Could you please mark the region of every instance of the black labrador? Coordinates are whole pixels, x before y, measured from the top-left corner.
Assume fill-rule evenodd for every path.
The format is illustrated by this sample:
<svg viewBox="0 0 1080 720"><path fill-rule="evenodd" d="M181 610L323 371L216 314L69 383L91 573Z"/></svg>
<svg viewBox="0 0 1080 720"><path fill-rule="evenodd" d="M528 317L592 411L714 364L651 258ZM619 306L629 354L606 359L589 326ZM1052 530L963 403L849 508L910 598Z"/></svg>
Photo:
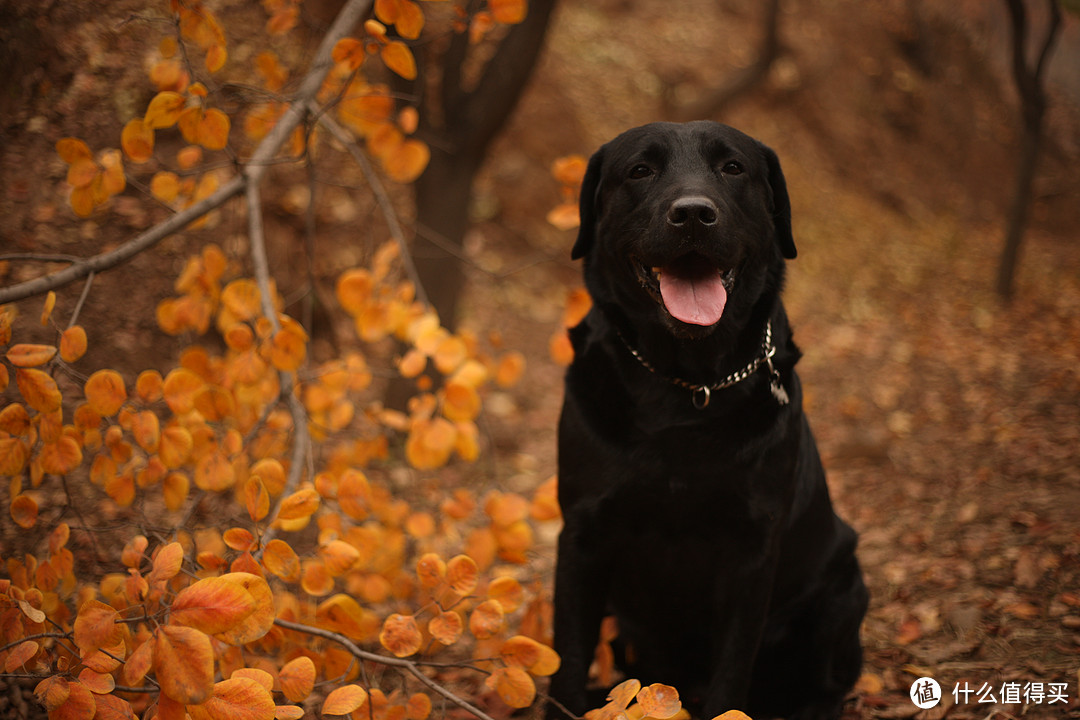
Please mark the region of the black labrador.
<svg viewBox="0 0 1080 720"><path fill-rule="evenodd" d="M733 128L711 121L684 124L656 123L630 130L601 147L589 161L581 193L581 226L572 256L584 259L584 276L595 306L571 334L575 357L568 371L559 432L559 500L566 523L559 538L555 598L555 648L563 659L549 694L577 716L592 706L585 686L603 616L615 614L619 632L617 658L629 677L675 685L690 712L707 719L734 707L760 718L836 718L861 669L859 630L868 597L855 554L856 535L833 511L817 449L801 407L801 384L793 368L799 357L780 298L786 258L795 258L787 188L774 151ZM549 718L563 713L550 703Z"/></svg>

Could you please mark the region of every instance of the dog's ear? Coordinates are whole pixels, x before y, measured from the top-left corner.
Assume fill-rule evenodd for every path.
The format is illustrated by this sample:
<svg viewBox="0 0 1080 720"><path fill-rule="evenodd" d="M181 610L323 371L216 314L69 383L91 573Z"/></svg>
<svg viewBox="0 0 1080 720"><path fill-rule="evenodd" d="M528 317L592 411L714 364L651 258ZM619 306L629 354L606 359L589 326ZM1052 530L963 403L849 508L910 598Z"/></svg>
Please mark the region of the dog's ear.
<svg viewBox="0 0 1080 720"><path fill-rule="evenodd" d="M772 192L773 208L772 213L776 238L782 252L783 257L790 259L796 258L797 252L793 237L791 221L791 208L785 180L777 154L765 145L761 145L767 165L769 173L768 181Z"/></svg>
<svg viewBox="0 0 1080 720"><path fill-rule="evenodd" d="M578 236L572 250L571 259L576 260L584 256L588 253L595 241L595 226L600 208L598 197L602 166L603 147L595 152L589 160L580 191L579 211L580 221Z"/></svg>

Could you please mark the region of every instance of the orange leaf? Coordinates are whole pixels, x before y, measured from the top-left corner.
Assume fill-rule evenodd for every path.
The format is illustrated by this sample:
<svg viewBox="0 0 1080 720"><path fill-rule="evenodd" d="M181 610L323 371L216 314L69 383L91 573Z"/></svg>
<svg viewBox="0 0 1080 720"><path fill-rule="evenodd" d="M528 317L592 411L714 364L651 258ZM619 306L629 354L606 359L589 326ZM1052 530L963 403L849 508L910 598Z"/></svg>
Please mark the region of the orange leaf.
<svg viewBox="0 0 1080 720"><path fill-rule="evenodd" d="M352 519L361 520L368 516L371 497L370 486L366 477L362 472L348 468L342 475L338 484L337 501L342 511Z"/></svg>
<svg viewBox="0 0 1080 720"><path fill-rule="evenodd" d="M257 476L251 476L245 483L244 489L245 505L250 517L254 522L258 522L265 518L269 511L269 494L263 481Z"/></svg>
<svg viewBox="0 0 1080 720"><path fill-rule="evenodd" d="M278 705L275 709L275 720L302 720L306 713L302 707L295 705Z"/></svg>
<svg viewBox="0 0 1080 720"><path fill-rule="evenodd" d="M285 520L303 518L308 517L313 514L318 507L320 500L320 496L314 488L309 487L302 489L283 499L279 507L278 519Z"/></svg>
<svg viewBox="0 0 1080 720"><path fill-rule="evenodd" d="M282 692L290 702L300 702L307 698L313 690L316 674L316 669L312 660L306 656L300 656L288 662L279 670L278 677Z"/></svg>
<svg viewBox="0 0 1080 720"><path fill-rule="evenodd" d="M307 336L299 326L286 326L273 335L270 357L271 364L278 370L289 371L295 371L302 365L306 355L306 346Z"/></svg>
<svg viewBox="0 0 1080 720"><path fill-rule="evenodd" d="M216 108L211 108L204 111L199 121L197 131L198 144L210 150L220 150L226 147L230 130L230 121L228 115Z"/></svg>
<svg viewBox="0 0 1080 720"><path fill-rule="evenodd" d="M528 8L527 0L489 0L488 5L492 17L496 22L504 24L516 24L521 22L525 19Z"/></svg>
<svg viewBox="0 0 1080 720"><path fill-rule="evenodd" d="M478 605L470 615L469 628L473 635L479 639L485 639L493 636L502 630L505 623L504 611L499 603L493 600L486 600Z"/></svg>
<svg viewBox="0 0 1080 720"><path fill-rule="evenodd" d="M152 665L154 643L152 639L148 639L140 644L133 650L124 663L123 676L126 685L135 686L140 684Z"/></svg>
<svg viewBox="0 0 1080 720"><path fill-rule="evenodd" d="M536 688L533 679L522 668L510 666L496 669L487 679L485 683L490 689L494 689L501 699L508 705L515 708L525 708L531 705L535 698Z"/></svg>
<svg viewBox="0 0 1080 720"><path fill-rule="evenodd" d="M635 679L629 679L613 687L607 697L608 701L619 708L625 708L634 700L641 688L641 682Z"/></svg>
<svg viewBox="0 0 1080 720"><path fill-rule="evenodd" d="M221 44L214 44L208 48L205 58L204 63L207 69L210 73L214 73L220 70L224 65L227 59L227 51L225 46Z"/></svg>
<svg viewBox="0 0 1080 720"><path fill-rule="evenodd" d="M513 613L519 608L523 600L524 591L521 585L515 578L508 576L502 576L492 581L488 588L487 595L489 599L497 600L506 613Z"/></svg>
<svg viewBox="0 0 1080 720"><path fill-rule="evenodd" d="M379 626L377 618L369 611L365 609L351 596L343 593L338 593L320 603L316 609L316 619L317 625L342 634L350 638L365 642L372 640L377 633Z"/></svg>
<svg viewBox="0 0 1080 720"><path fill-rule="evenodd" d="M214 637L224 643L237 646L252 642L265 636L272 628L275 615L274 598L267 582L263 577L247 572L233 572L220 576L220 580L236 583L244 588L255 601L255 611L225 631L216 633ZM250 559L250 555L242 556Z"/></svg>
<svg viewBox="0 0 1080 720"><path fill-rule="evenodd" d="M454 592L463 597L471 595L476 587L478 579L479 569L475 561L467 555L457 555L447 563L446 578L450 587Z"/></svg>
<svg viewBox="0 0 1080 720"><path fill-rule="evenodd" d="M587 160L583 155L575 154L558 158L553 163L551 169L552 176L562 184L574 188L580 187L587 167Z"/></svg>
<svg viewBox="0 0 1080 720"><path fill-rule="evenodd" d="M267 570L286 581L292 582L299 578L300 572L300 561L298 556L288 543L279 539L273 539L267 543L262 556L262 561Z"/></svg>
<svg viewBox="0 0 1080 720"><path fill-rule="evenodd" d="M110 675L106 673L98 672L86 667L79 673L78 677L79 681L96 695L108 695L116 686L115 679ZM95 714L95 718L100 717L100 712Z"/></svg>
<svg viewBox="0 0 1080 720"><path fill-rule="evenodd" d="M103 417L112 416L118 412L128 397L122 377L115 370L104 369L96 372L89 377L84 386L84 392L88 403L93 410Z"/></svg>
<svg viewBox="0 0 1080 720"><path fill-rule="evenodd" d="M355 38L349 37L345 37L338 41L335 45L332 52L332 58L335 63L345 63L350 71L354 71L362 65L364 58L366 54L362 43Z"/></svg>
<svg viewBox="0 0 1080 720"><path fill-rule="evenodd" d="M176 124L187 103L185 96L177 92L169 91L164 91L158 93L150 102L142 120L146 128L151 131L158 128L167 128Z"/></svg>
<svg viewBox="0 0 1080 720"><path fill-rule="evenodd" d="M381 48L380 54L387 68L408 81L417 78L417 68L414 56L408 46L399 41L390 41Z"/></svg>
<svg viewBox="0 0 1080 720"><path fill-rule="evenodd" d="M87 336L84 328L79 325L75 325L68 328L62 333L59 345L59 350L61 358L66 362L71 363L76 361L82 357L85 353L87 348Z"/></svg>
<svg viewBox="0 0 1080 720"><path fill-rule="evenodd" d="M56 292L50 290L46 295L40 320L42 327L47 326L56 303Z"/></svg>
<svg viewBox="0 0 1080 720"><path fill-rule="evenodd" d="M412 182L420 176L426 168L430 160L430 149L424 142L414 139L409 139L400 144L394 151L382 158L382 164L389 177L395 181L403 184Z"/></svg>
<svg viewBox="0 0 1080 720"><path fill-rule="evenodd" d="M222 449L217 449L202 456L198 461L195 468L194 481L196 486L201 489L216 492L220 492L232 487L236 479L234 466Z"/></svg>
<svg viewBox="0 0 1080 720"><path fill-rule="evenodd" d="M734 710L729 710L714 718L713 720L753 720L742 711L732 709Z"/></svg>
<svg viewBox="0 0 1080 720"><path fill-rule="evenodd" d="M210 639L205 633L190 627L169 625L159 627L156 632L153 667L163 693L177 702L192 705L201 704L210 697L213 691L214 656Z"/></svg>
<svg viewBox="0 0 1080 720"><path fill-rule="evenodd" d="M361 707L368 699L367 693L361 686L351 684L334 689L328 694L322 707L322 715L348 715Z"/></svg>
<svg viewBox="0 0 1080 720"><path fill-rule="evenodd" d="M275 716L275 704L270 691L257 681L247 677L235 676L212 685L212 695L204 702L197 705L188 705L187 711L193 720L273 720Z"/></svg>
<svg viewBox="0 0 1080 720"><path fill-rule="evenodd" d="M337 577L343 574L353 567L360 558L360 554L356 547L342 540L334 540L319 548L319 553L323 560L328 571L332 577Z"/></svg>
<svg viewBox="0 0 1080 720"><path fill-rule="evenodd" d="M22 472L28 457L27 447L22 440L16 437L0 437L0 475L14 476ZM34 518L36 516L36 503L30 500L33 505ZM29 509L28 505L23 509Z"/></svg>
<svg viewBox="0 0 1080 720"><path fill-rule="evenodd" d="M81 449L77 441L69 435L60 435L56 441L43 444L39 455L42 469L49 474L64 475L72 471L82 463L83 457Z"/></svg>
<svg viewBox="0 0 1080 720"><path fill-rule="evenodd" d="M40 413L48 413L60 408L62 397L56 383L51 376L40 370L29 368L16 368L16 383L21 394L28 405Z"/></svg>
<svg viewBox="0 0 1080 720"><path fill-rule="evenodd" d="M10 651L4 662L4 671L8 673L13 673L22 668L30 660L35 656L40 648L37 642L30 640L26 640L18 645Z"/></svg>
<svg viewBox="0 0 1080 720"><path fill-rule="evenodd" d="M403 37L409 39L418 39L424 26L424 14L417 4L408 0L400 0L397 4L397 16L394 23L399 34Z"/></svg>
<svg viewBox="0 0 1080 720"><path fill-rule="evenodd" d="M677 690L672 686L656 683L641 689L637 695L637 699L646 715L661 720L671 717L680 711L682 707Z"/></svg>
<svg viewBox="0 0 1080 720"><path fill-rule="evenodd" d="M252 320L261 313L261 295L258 285L254 280L247 278L242 278L233 281L226 285L221 294L221 302L238 320Z"/></svg>
<svg viewBox="0 0 1080 720"><path fill-rule="evenodd" d="M152 584L156 582L170 580L180 572L184 558L184 550L180 542L173 542L159 548L153 560L152 569L147 578L148 583Z"/></svg>
<svg viewBox="0 0 1080 720"><path fill-rule="evenodd" d="M18 526L27 529L32 528L36 523L38 512L38 507L36 501L26 494L19 494L11 500L10 507L10 513L12 518Z"/></svg>
<svg viewBox="0 0 1080 720"><path fill-rule="evenodd" d="M30 368L43 365L50 361L57 352L56 347L36 344L29 344L22 343L11 346L6 353L6 357L11 364L23 368Z"/></svg>
<svg viewBox="0 0 1080 720"><path fill-rule="evenodd" d="M163 203L171 203L176 199L180 192L181 186L180 179L176 174L169 171L159 171L151 178L150 185L150 190L152 195Z"/></svg>
<svg viewBox="0 0 1080 720"><path fill-rule="evenodd" d="M79 139L71 137L67 137L57 141L55 147L57 152L61 158L65 163L71 164L81 159L92 159L92 154L89 148L85 142Z"/></svg>
<svg viewBox="0 0 1080 720"><path fill-rule="evenodd" d="M397 657L406 657L414 654L419 651L422 645L423 638L413 616L392 613L385 620L379 638L380 644Z"/></svg>
<svg viewBox="0 0 1080 720"><path fill-rule="evenodd" d="M431 713L432 709L432 701L426 693L418 692L411 695L406 704L406 714L405 716L407 720L427 720Z"/></svg>
<svg viewBox="0 0 1080 720"><path fill-rule="evenodd" d="M21 403L12 403L0 411L0 430L11 435L20 436L24 436L28 434L31 428L31 420L29 414Z"/></svg>
<svg viewBox="0 0 1080 720"><path fill-rule="evenodd" d="M429 622L428 629L433 638L445 645L452 645L458 641L463 633L464 625L461 617L456 611L443 611Z"/></svg>
<svg viewBox="0 0 1080 720"><path fill-rule="evenodd" d="M426 588L432 588L437 586L442 582L446 572L446 564L438 554L434 553L426 553L417 561L416 570L418 578L422 586Z"/></svg>
<svg viewBox="0 0 1080 720"><path fill-rule="evenodd" d="M310 595L317 597L328 595L334 588L334 578L330 575L322 561L317 559L307 559L302 562L302 567L300 583L303 590Z"/></svg>
<svg viewBox="0 0 1080 720"><path fill-rule="evenodd" d="M98 694L94 696L95 704L95 711L94 720L132 720L135 715L130 703L126 700L114 694ZM159 720L164 720L166 719L159 716Z"/></svg>
<svg viewBox="0 0 1080 720"><path fill-rule="evenodd" d="M167 508L174 512L179 510L184 504L189 493L190 483L188 476L183 473L177 472L173 472L168 474L162 482L162 489L163 499Z"/></svg>
<svg viewBox="0 0 1080 720"><path fill-rule="evenodd" d="M95 716L96 706L95 697L88 687L79 682L67 682L67 694L64 701L58 706L50 709L48 715L51 720L84 720Z"/></svg>
<svg viewBox="0 0 1080 720"><path fill-rule="evenodd" d="M139 163L144 163L150 160L153 156L155 137L153 128L140 118L133 118L124 126L121 136L121 147L123 151L132 162Z"/></svg>
<svg viewBox="0 0 1080 720"><path fill-rule="evenodd" d="M451 381L443 388L443 401L442 414L452 421L459 422L470 421L477 417L481 408L481 400L476 390L471 386Z"/></svg>
<svg viewBox="0 0 1080 720"><path fill-rule="evenodd" d="M164 399L174 414L183 414L191 411L194 407L195 396L205 387L205 382L197 374L186 368L176 368L168 373L164 381L162 390Z"/></svg>
<svg viewBox="0 0 1080 720"><path fill-rule="evenodd" d="M226 631L238 624L255 611L256 603L251 594L242 586L219 577L213 577L200 580L180 591L173 601L170 611L170 619L174 623L195 628L211 635Z"/></svg>
<svg viewBox="0 0 1080 720"><path fill-rule="evenodd" d="M146 537L142 535L137 535L127 542L122 550L120 558L123 565L129 568L138 568L143 560L145 552L148 546L148 541Z"/></svg>

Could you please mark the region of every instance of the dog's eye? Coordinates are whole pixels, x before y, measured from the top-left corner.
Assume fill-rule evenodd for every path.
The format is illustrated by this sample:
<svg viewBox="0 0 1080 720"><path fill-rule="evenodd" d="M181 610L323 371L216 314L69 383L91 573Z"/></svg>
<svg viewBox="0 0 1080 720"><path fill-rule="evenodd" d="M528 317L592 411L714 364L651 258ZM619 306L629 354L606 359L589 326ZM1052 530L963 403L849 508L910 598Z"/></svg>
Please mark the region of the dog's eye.
<svg viewBox="0 0 1080 720"><path fill-rule="evenodd" d="M630 171L629 177L633 179L639 179L647 177L653 174L652 169L646 165L642 164L635 165Z"/></svg>
<svg viewBox="0 0 1080 720"><path fill-rule="evenodd" d="M730 161L723 165L721 170L723 174L730 175L737 175L742 174L744 170L742 165L736 161Z"/></svg>

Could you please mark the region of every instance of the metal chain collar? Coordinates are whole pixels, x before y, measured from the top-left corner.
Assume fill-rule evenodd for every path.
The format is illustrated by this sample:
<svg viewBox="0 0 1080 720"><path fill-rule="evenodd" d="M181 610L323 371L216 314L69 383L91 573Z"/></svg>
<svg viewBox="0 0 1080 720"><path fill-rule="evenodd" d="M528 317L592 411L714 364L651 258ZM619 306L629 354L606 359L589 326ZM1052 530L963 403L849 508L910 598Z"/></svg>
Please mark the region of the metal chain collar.
<svg viewBox="0 0 1080 720"><path fill-rule="evenodd" d="M708 407L711 397L711 392L731 387L749 378L760 368L763 363L767 366L770 376L770 390L780 405L783 406L789 404L789 397L781 382L779 373L773 365L772 359L776 352L776 348L772 342L771 319L766 325L762 346L762 353L740 370L732 373L718 382L710 385L697 384L678 378L669 377L662 375L630 345L620 332L619 337L632 355L641 365L654 374L677 386L690 390L694 407L700 410Z"/></svg>

